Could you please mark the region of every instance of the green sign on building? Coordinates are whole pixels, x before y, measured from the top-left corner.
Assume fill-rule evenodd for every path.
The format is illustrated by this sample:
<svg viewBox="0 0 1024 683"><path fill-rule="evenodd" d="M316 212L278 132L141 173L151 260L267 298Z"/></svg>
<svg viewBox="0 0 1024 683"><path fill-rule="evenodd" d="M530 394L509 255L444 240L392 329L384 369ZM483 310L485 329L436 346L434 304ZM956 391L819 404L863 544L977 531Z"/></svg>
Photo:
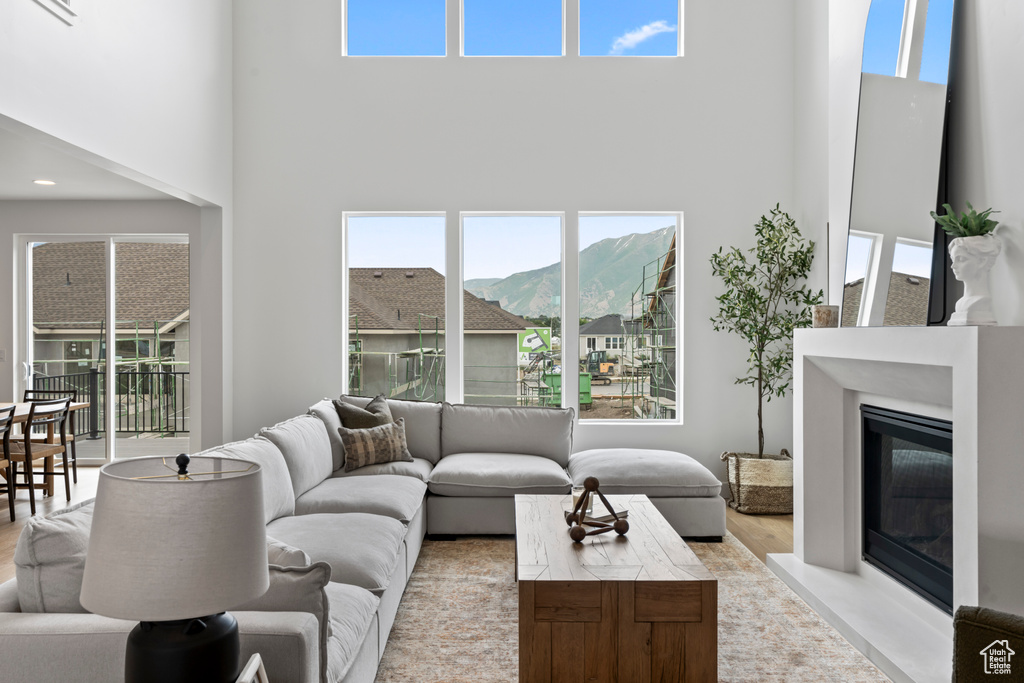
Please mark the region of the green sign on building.
<svg viewBox="0 0 1024 683"><path fill-rule="evenodd" d="M551 352L551 327L534 327L518 333L518 355L520 364L525 364L536 358L538 354Z"/></svg>

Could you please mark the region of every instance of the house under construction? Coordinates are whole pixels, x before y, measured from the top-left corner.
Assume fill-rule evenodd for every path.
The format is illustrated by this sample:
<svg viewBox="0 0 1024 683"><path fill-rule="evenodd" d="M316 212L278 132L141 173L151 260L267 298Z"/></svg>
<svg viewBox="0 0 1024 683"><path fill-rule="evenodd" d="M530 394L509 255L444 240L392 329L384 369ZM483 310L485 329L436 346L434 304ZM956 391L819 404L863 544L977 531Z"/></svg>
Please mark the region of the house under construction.
<svg viewBox="0 0 1024 683"><path fill-rule="evenodd" d="M445 400L445 278L432 268L349 268L349 393L364 395L383 394L388 397L433 401ZM464 322L465 402L495 405L516 405L518 399L517 334L531 326L528 321L468 292L464 292Z"/></svg>
<svg viewBox="0 0 1024 683"><path fill-rule="evenodd" d="M676 251L676 235L673 235L669 249L665 254L644 266L641 281L631 298L631 317L623 320L623 335L629 338L637 360L631 368L623 367L622 402L631 407L635 418L644 419L674 419L676 415L677 330L678 326L676 307L677 290L675 273Z"/></svg>

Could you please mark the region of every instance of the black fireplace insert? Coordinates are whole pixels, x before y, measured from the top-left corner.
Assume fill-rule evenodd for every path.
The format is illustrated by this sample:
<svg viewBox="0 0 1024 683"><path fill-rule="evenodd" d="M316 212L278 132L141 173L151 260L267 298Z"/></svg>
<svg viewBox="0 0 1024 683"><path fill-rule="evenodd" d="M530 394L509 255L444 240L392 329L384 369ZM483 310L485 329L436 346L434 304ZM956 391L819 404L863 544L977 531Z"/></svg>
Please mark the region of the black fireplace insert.
<svg viewBox="0 0 1024 683"><path fill-rule="evenodd" d="M866 405L861 405L863 484L863 535L862 544L864 560L884 571L948 613L952 614L953 567L952 422Z"/></svg>

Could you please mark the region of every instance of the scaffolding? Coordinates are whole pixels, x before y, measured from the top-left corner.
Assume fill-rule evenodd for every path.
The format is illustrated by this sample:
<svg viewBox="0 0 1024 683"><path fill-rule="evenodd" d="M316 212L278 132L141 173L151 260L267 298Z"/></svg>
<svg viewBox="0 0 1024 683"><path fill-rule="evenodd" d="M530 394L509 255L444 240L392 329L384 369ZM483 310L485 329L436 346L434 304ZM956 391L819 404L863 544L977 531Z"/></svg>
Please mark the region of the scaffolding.
<svg viewBox="0 0 1024 683"><path fill-rule="evenodd" d="M676 368L677 332L675 258L676 239L673 235L669 251L643 266L642 279L632 296L630 303L630 317L622 322L627 347L622 354L621 403L630 406L633 417L639 419L673 419L676 415Z"/></svg>
<svg viewBox="0 0 1024 683"><path fill-rule="evenodd" d="M415 348L397 351L368 350L360 332L357 314L350 314L349 319L349 352L348 393L363 395L367 392L382 393L389 398L400 398L430 401L443 401L445 396L444 385L445 353L443 343L440 317L423 314L419 314L415 333L419 342Z"/></svg>

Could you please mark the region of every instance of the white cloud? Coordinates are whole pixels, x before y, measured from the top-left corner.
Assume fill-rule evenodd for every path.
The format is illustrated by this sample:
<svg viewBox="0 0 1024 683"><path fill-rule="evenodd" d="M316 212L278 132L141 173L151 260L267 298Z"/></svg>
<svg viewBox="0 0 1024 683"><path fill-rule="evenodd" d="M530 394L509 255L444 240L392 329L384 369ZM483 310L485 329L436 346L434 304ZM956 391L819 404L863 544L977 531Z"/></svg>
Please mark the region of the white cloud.
<svg viewBox="0 0 1024 683"><path fill-rule="evenodd" d="M623 51L634 48L641 43L658 34L677 31L677 26L669 26L665 20L658 20L628 32L617 38L615 40L609 54L614 55L621 55Z"/></svg>

